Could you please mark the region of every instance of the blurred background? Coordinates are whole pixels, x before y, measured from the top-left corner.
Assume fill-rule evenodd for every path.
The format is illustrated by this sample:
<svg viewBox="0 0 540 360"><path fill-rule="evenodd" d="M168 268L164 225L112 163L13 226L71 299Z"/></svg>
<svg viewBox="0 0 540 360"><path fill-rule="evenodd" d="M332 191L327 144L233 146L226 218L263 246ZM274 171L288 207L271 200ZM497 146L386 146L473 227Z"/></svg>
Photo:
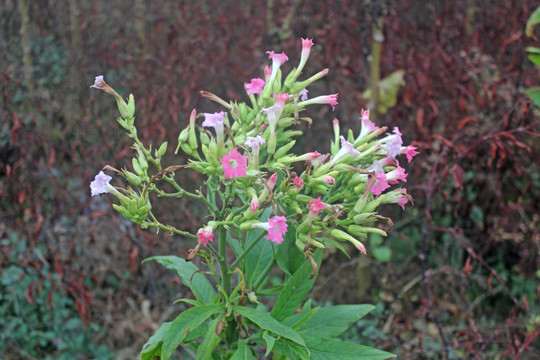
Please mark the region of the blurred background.
<svg viewBox="0 0 540 360"><path fill-rule="evenodd" d="M110 197L90 197L89 183L104 165L131 168L131 143L116 122L117 106L111 97L90 87L99 74L122 95L135 94L140 139L155 146L169 140L169 152L162 162L173 166L187 160L171 153L193 107L203 113L223 110L198 94L204 89L226 99L248 101L242 84L262 75L269 50L286 53L291 60L283 66L286 72L299 62L302 36L315 39L304 77L329 67L330 74L309 89L311 97L339 92L339 104L333 113L330 106L311 106L306 115L315 121L295 151L329 151L332 119L338 118L343 130L360 130L360 109L378 104L372 114L378 126L399 127L406 143L415 145L421 153L407 166L409 192L414 196L415 207L388 207L385 214L395 220L389 238L369 238L367 257L353 252L351 258L328 252L312 296L318 304L373 303L377 308L347 332L346 339L392 352L402 359L536 359L540 357L540 270L540 156L538 108L525 92L539 84L539 70L528 60L525 46L539 46L538 38L525 36L525 23L539 3L534 0L371 1L367 0L165 1L2 0L0 8L0 351L6 359L133 359L161 322L173 319L184 308L173 300L192 296L172 274L152 263L141 265L143 259L152 255L173 254L184 257L193 245L182 238L140 229L113 211ZM183 199L153 203L161 221L194 232L205 222L199 204ZM187 172L178 175L189 189L199 186L198 174ZM380 73L378 101L366 92Z"/></svg>

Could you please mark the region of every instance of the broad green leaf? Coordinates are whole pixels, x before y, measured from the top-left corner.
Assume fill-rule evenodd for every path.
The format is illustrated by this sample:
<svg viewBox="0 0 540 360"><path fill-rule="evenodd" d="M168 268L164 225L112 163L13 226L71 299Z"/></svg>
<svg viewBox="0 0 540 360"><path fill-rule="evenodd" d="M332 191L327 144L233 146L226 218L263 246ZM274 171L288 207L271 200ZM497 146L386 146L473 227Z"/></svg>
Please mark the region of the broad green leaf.
<svg viewBox="0 0 540 360"><path fill-rule="evenodd" d="M540 5L531 15L528 20L526 26L526 34L528 37L532 37L533 27L536 25L540 23Z"/></svg>
<svg viewBox="0 0 540 360"><path fill-rule="evenodd" d="M536 106L540 107L540 87L534 87L526 90L525 91L526 95L531 99Z"/></svg>
<svg viewBox="0 0 540 360"><path fill-rule="evenodd" d="M264 312L254 309L246 307L234 305L232 307L234 311L245 317L257 325L260 329L269 331L284 338L289 339L303 346L305 345L303 339L296 331L289 327L284 325L273 318L268 314Z"/></svg>
<svg viewBox="0 0 540 360"><path fill-rule="evenodd" d="M354 323L363 317L369 312L374 309L374 305L364 305L339 305L319 308L317 312L310 318L306 322L301 328L297 330L302 336L328 338L333 338L338 336L341 334Z"/></svg>
<svg viewBox="0 0 540 360"><path fill-rule="evenodd" d="M298 313L295 313L282 321L283 324L289 326L297 331L303 327L308 321L310 319L317 313L320 308L316 306L316 308L304 310Z"/></svg>
<svg viewBox="0 0 540 360"><path fill-rule="evenodd" d="M269 332L268 331L264 331L262 335L263 339L265 340L267 349L265 353L265 357L269 355L272 350L274 346L276 339L275 337L271 336Z"/></svg>
<svg viewBox="0 0 540 360"><path fill-rule="evenodd" d="M282 292L278 298L274 306L270 315L278 321L282 321L297 310L301 305L307 295L310 291L316 279L317 275L316 273L310 280L309 276L313 273L313 269L309 260L307 260L294 274L287 282ZM314 253L314 258L319 267L322 259L323 250L319 249Z"/></svg>
<svg viewBox="0 0 540 360"><path fill-rule="evenodd" d="M139 356L139 360L153 360L155 357L160 358L162 349L163 340L172 322L164 322L156 332L149 339L144 346Z"/></svg>
<svg viewBox="0 0 540 360"><path fill-rule="evenodd" d="M537 66L540 66L540 54L532 54L528 56L528 59Z"/></svg>
<svg viewBox="0 0 540 360"><path fill-rule="evenodd" d="M310 337L306 337L306 343L310 352L310 360L381 360L396 357L393 354L370 347L333 339Z"/></svg>
<svg viewBox="0 0 540 360"><path fill-rule="evenodd" d="M248 288L254 284L260 284L266 275L266 270L268 267L273 265L274 261L272 244L273 243L263 237L257 243L248 253L245 258L245 264L244 271L246 279L246 288ZM244 248L247 248L254 242L265 232L262 230L254 230L247 233ZM271 208L269 208L263 212L261 216L262 221L266 221L271 213Z"/></svg>
<svg viewBox="0 0 540 360"><path fill-rule="evenodd" d="M392 252L391 248L386 246L380 246L372 248L372 254L375 258L378 261L383 263L388 262L389 262L391 258Z"/></svg>
<svg viewBox="0 0 540 360"><path fill-rule="evenodd" d="M254 360L256 359L250 347L247 343L247 339L243 339L238 341L238 347L236 351L234 353L230 360Z"/></svg>
<svg viewBox="0 0 540 360"><path fill-rule="evenodd" d="M174 256L156 256L144 260L143 263L152 260L154 260L161 265L174 272L179 276L184 284L189 287L198 300L199 301L204 304L209 304L215 292L214 288L203 273L195 273L200 270L193 263L185 261L184 259Z"/></svg>
<svg viewBox="0 0 540 360"><path fill-rule="evenodd" d="M193 331L209 318L211 316L225 309L224 304L217 304L213 305L203 305L191 308L183 312L171 323L163 341L161 360L168 360L176 348L185 340L186 336L189 332Z"/></svg>
<svg viewBox="0 0 540 360"><path fill-rule="evenodd" d="M274 345L274 353L278 353L284 355L288 359L299 359L306 360L310 359L308 354L307 349L287 339L279 338Z"/></svg>
<svg viewBox="0 0 540 360"><path fill-rule="evenodd" d="M217 335L216 332L217 327L223 318L220 316L212 321L209 325L206 334L202 343L197 349L196 360L211 360L214 350L220 341L220 336Z"/></svg>
<svg viewBox="0 0 540 360"><path fill-rule="evenodd" d="M278 265L282 271L289 275L294 274L302 265L304 263L305 257L298 249L295 244L296 238L296 232L294 227L289 227L284 239L283 243L279 245L277 253L277 261Z"/></svg>
<svg viewBox="0 0 540 360"><path fill-rule="evenodd" d="M280 294L284 287L284 285L277 285L266 289L258 290L256 291L256 295L259 296L274 296Z"/></svg>
<svg viewBox="0 0 540 360"><path fill-rule="evenodd" d="M273 265L274 261L273 255L272 242L271 242L263 237L250 251L245 258L245 266L246 288L248 288L252 285L261 283L262 277L265 277L267 268ZM245 248L249 247L263 232L263 230L255 230L247 233Z"/></svg>

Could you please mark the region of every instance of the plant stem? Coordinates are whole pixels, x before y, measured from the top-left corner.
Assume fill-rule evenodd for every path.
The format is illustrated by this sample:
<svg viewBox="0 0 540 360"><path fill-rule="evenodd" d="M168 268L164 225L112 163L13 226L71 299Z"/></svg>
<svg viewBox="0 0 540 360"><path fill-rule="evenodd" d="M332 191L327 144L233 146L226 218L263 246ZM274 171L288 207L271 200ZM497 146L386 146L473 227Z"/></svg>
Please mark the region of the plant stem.
<svg viewBox="0 0 540 360"><path fill-rule="evenodd" d="M232 263L230 267L232 269L234 269L238 264L249 252L263 237L265 233L264 231L263 231L256 240L252 242L246 250Z"/></svg>
<svg viewBox="0 0 540 360"><path fill-rule="evenodd" d="M381 50L384 39L382 28L383 26L383 17L378 17L372 28L372 46L370 67L371 79L371 95L368 107L372 112L372 120L376 120L378 114L379 100L380 67Z"/></svg>

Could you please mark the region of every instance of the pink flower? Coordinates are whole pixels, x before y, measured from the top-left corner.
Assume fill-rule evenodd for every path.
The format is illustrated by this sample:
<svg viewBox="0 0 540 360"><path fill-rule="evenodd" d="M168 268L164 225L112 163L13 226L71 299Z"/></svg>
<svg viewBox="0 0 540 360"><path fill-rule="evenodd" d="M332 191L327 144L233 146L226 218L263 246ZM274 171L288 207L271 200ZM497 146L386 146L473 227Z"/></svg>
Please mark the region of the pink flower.
<svg viewBox="0 0 540 360"><path fill-rule="evenodd" d="M403 143L401 136L402 135L397 127L394 128L394 133L393 137L387 144L387 149L388 157L394 158L401 153L401 146Z"/></svg>
<svg viewBox="0 0 540 360"><path fill-rule="evenodd" d="M260 94L262 91L265 84L265 81L259 78L253 78L255 79L251 79L251 82L245 85L246 90L248 95L251 94Z"/></svg>
<svg viewBox="0 0 540 360"><path fill-rule="evenodd" d="M298 93L300 96L300 100L303 101L308 100L308 93L309 91L305 88L303 89Z"/></svg>
<svg viewBox="0 0 540 360"><path fill-rule="evenodd" d="M273 51L267 51L266 53L268 54L270 59L272 59L273 63L272 65L277 64L278 68L279 67L289 59L285 53L281 53L277 54Z"/></svg>
<svg viewBox="0 0 540 360"><path fill-rule="evenodd" d="M250 211L253 213L255 213L257 210L259 206L259 200L257 195L255 193L252 197L252 199L250 205Z"/></svg>
<svg viewBox="0 0 540 360"><path fill-rule="evenodd" d="M235 148L222 158L220 160L223 166L224 170L224 174L226 179L236 177L246 177L247 157L240 154L236 148Z"/></svg>
<svg viewBox="0 0 540 360"><path fill-rule="evenodd" d="M401 206L403 210L405 209L405 205L409 202L409 198L405 195L404 194L406 194L406 189L400 189L400 193L401 191L402 195L399 196L396 202L397 204Z"/></svg>
<svg viewBox="0 0 540 360"><path fill-rule="evenodd" d="M94 180L90 184L91 192L91 196L107 193L108 191L107 189L109 185L109 183L112 178L104 173L103 171L100 171L98 175L96 175Z"/></svg>
<svg viewBox="0 0 540 360"><path fill-rule="evenodd" d="M387 183L386 175L383 173L379 174L376 174L376 179L375 183L371 186L371 191L374 195L378 196L385 190L391 186Z"/></svg>
<svg viewBox="0 0 540 360"><path fill-rule="evenodd" d="M225 113L223 111L218 113L217 112L213 114L207 113L204 114L205 118L204 123L203 121L202 126L207 127L215 127L213 128L223 127Z"/></svg>
<svg viewBox="0 0 540 360"><path fill-rule="evenodd" d="M197 234L199 242L200 242L205 246L207 246L207 244L209 241L213 241L213 228L210 226L209 226L204 229L200 229L198 233Z"/></svg>
<svg viewBox="0 0 540 360"><path fill-rule="evenodd" d="M288 226L286 222L286 218L282 216L276 216L268 220L268 235L265 237L272 242L280 244L284 241L283 236L287 231Z"/></svg>
<svg viewBox="0 0 540 360"><path fill-rule="evenodd" d="M302 38L302 52L308 52L308 56L310 50L313 45L313 43L312 39L307 38L305 39Z"/></svg>
<svg viewBox="0 0 540 360"><path fill-rule="evenodd" d="M281 107L283 107L285 104L285 100L286 102L289 98L289 95L286 93L282 94L280 93L276 95L276 104L277 104Z"/></svg>
<svg viewBox="0 0 540 360"><path fill-rule="evenodd" d="M267 183L267 189L268 187L271 191L274 188L277 181L277 173L275 173L271 175Z"/></svg>
<svg viewBox="0 0 540 360"><path fill-rule="evenodd" d="M405 154L407 157L408 162L410 163L410 162L413 158L415 156L419 154L420 153L416 151L417 148L411 145L410 145L406 147L401 147L400 152L401 150L401 154Z"/></svg>
<svg viewBox="0 0 540 360"><path fill-rule="evenodd" d="M294 186L299 189L301 189L303 186L304 180L300 177L296 176L293 181Z"/></svg>
<svg viewBox="0 0 540 360"><path fill-rule="evenodd" d="M334 185L335 183L335 178L329 175L325 176L323 180L324 180L324 182L330 185Z"/></svg>
<svg viewBox="0 0 540 360"><path fill-rule="evenodd" d="M331 166L335 165L336 163L344 157L348 155L358 156L360 153L359 151L355 149L353 144L347 141L344 137L345 136L340 136L341 142L341 147L337 154L335 156L330 162Z"/></svg>
<svg viewBox="0 0 540 360"><path fill-rule="evenodd" d="M405 173L405 169L401 167L397 163L397 168L394 170L386 174L386 178L389 184L395 184L399 182L397 180L403 181L401 182L406 182L406 177L407 179L408 174Z"/></svg>
<svg viewBox="0 0 540 360"><path fill-rule="evenodd" d="M310 104L329 104L331 105L333 110L335 110L335 105L339 104L338 103L338 93L334 94L316 97L305 101L299 104L307 105Z"/></svg>
<svg viewBox="0 0 540 360"><path fill-rule="evenodd" d="M95 81L94 84L90 86L91 88L102 89L107 85L104 80L104 77L101 75L95 77Z"/></svg>
<svg viewBox="0 0 540 360"><path fill-rule="evenodd" d="M267 80L267 83L272 89L274 81L280 67L284 62L288 61L288 57L283 53L277 54L273 51L267 51L267 54L269 54L269 58L272 59L272 70L271 75L269 80Z"/></svg>
<svg viewBox="0 0 540 360"><path fill-rule="evenodd" d="M255 136L257 137L247 137L245 142L244 145L249 147L252 149L259 149L260 145L263 145L265 142L264 138L259 135Z"/></svg>
<svg viewBox="0 0 540 360"><path fill-rule="evenodd" d="M272 72L272 68L268 66L265 66L264 72L266 84L267 83L270 81Z"/></svg>
<svg viewBox="0 0 540 360"><path fill-rule="evenodd" d="M312 212L315 216L316 215L322 210L326 207L326 204L321 201L320 197L314 200L310 200L309 204L310 208L310 215Z"/></svg>
<svg viewBox="0 0 540 360"><path fill-rule="evenodd" d="M363 138L369 134L379 129L374 123L369 120L370 113L369 109L366 110L362 109L361 112L362 129L360 134L356 140L357 141Z"/></svg>

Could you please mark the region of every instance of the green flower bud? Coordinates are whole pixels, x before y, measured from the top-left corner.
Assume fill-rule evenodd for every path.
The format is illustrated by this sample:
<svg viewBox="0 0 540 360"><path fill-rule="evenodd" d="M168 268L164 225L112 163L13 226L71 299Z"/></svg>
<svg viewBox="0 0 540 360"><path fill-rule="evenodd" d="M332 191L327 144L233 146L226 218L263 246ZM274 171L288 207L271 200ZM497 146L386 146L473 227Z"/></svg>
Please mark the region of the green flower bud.
<svg viewBox="0 0 540 360"><path fill-rule="evenodd" d="M369 233L373 233L378 234L382 236L387 236L386 232L380 229L371 227L366 227L355 225L349 225L347 229L349 233L353 234L357 236L366 237L368 232Z"/></svg>
<svg viewBox="0 0 540 360"><path fill-rule="evenodd" d="M282 146L278 149L277 150L274 155L274 159L276 159L278 160L287 154L288 151L295 145L296 141L294 140L287 144L283 146Z"/></svg>
<svg viewBox="0 0 540 360"><path fill-rule="evenodd" d="M139 176L129 171L125 170L123 170L124 175L128 182L135 186L136 186L140 185L142 181Z"/></svg>
<svg viewBox="0 0 540 360"><path fill-rule="evenodd" d="M168 145L168 142L164 142L156 152L156 156L157 158L161 158L166 153Z"/></svg>

